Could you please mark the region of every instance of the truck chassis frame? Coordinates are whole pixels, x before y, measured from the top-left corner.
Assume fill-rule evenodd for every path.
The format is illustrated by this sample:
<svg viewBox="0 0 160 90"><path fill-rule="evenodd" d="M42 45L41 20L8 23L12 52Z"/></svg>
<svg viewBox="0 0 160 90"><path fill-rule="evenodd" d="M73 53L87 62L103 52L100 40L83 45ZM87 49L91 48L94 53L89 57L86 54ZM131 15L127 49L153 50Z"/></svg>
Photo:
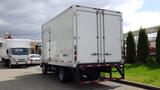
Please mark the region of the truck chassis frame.
<svg viewBox="0 0 160 90"><path fill-rule="evenodd" d="M94 64L78 64L76 68L68 67L59 66L55 65L50 65L46 63L43 63L40 65L42 68L42 73L46 75L48 71L53 72L59 76L60 72L63 70L64 75L66 75L65 78L67 80L59 80L63 82L64 82L68 81L67 82L72 80L79 84L90 83L95 83L107 80L119 80L124 79L125 75L124 70L124 65L123 63L119 64L113 64L115 63L111 64L106 63L96 64L98 63ZM101 77L100 73L103 72L107 73L107 77ZM118 72L119 73L119 77L114 77L113 74L114 72ZM43 67L44 65L45 67L44 69ZM46 71L43 71L44 70Z"/></svg>
<svg viewBox="0 0 160 90"><path fill-rule="evenodd" d="M77 83L81 84L86 83L94 83L107 80L117 80L124 79L125 75L124 70L124 64L80 64L82 65L78 65L73 72L74 78L75 78ZM100 76L100 72L103 72L108 73L109 76L107 77L102 77ZM114 72L118 72L120 76L121 77L113 77L113 74ZM88 77L90 78L88 79L89 78L85 79L84 80L85 75L86 74L92 75ZM96 75L98 76L95 76Z"/></svg>

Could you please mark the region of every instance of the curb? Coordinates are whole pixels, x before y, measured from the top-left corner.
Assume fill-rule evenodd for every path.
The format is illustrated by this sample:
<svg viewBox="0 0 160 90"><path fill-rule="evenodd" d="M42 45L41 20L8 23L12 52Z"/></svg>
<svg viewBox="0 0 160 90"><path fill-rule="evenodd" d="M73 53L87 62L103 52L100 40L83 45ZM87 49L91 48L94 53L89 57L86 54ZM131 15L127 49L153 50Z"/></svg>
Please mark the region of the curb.
<svg viewBox="0 0 160 90"><path fill-rule="evenodd" d="M160 87L149 85L136 82L129 81L125 80L109 80L111 81L120 83L125 84L132 86L140 87L140 88L152 90L160 90Z"/></svg>

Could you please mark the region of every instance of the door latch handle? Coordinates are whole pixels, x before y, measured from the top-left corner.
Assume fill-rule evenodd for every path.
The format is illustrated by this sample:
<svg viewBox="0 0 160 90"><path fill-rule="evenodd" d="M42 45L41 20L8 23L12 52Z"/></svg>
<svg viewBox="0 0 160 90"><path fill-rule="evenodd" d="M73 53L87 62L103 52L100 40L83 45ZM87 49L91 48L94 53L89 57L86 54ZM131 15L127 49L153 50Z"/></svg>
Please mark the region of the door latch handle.
<svg viewBox="0 0 160 90"><path fill-rule="evenodd" d="M93 53L90 55L94 56L98 55L98 53Z"/></svg>
<svg viewBox="0 0 160 90"><path fill-rule="evenodd" d="M105 55L110 56L113 54L107 53L103 54Z"/></svg>

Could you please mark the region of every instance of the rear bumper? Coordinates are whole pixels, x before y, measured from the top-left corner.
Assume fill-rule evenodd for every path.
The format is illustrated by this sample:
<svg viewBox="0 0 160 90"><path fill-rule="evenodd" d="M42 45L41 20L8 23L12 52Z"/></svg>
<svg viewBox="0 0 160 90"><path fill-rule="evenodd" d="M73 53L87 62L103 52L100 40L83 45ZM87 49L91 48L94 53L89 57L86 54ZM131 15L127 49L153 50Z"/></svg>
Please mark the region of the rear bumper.
<svg viewBox="0 0 160 90"><path fill-rule="evenodd" d="M28 61L27 63L30 65L36 65L41 64L41 61Z"/></svg>
<svg viewBox="0 0 160 90"><path fill-rule="evenodd" d="M91 63L93 64L89 63L91 64L78 64L75 71L77 74L75 75L79 75L78 76L77 82L81 83L79 84L84 83L97 82L107 80L117 80L124 79L124 64L122 63ZM117 71L118 76L115 74Z"/></svg>
<svg viewBox="0 0 160 90"><path fill-rule="evenodd" d="M82 68L86 68L89 67L87 68L92 67L106 67L110 66L123 65L125 63L117 62L114 62L110 63L88 63L78 64L77 67Z"/></svg>

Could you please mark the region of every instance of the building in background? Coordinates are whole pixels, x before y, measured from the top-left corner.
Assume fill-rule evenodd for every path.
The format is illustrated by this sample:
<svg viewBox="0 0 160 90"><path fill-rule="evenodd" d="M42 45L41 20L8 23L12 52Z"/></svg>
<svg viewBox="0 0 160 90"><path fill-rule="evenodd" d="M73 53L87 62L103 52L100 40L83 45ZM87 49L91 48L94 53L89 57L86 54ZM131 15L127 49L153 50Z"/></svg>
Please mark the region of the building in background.
<svg viewBox="0 0 160 90"><path fill-rule="evenodd" d="M6 32L3 38L6 39L12 39L12 35L8 32Z"/></svg>
<svg viewBox="0 0 160 90"><path fill-rule="evenodd" d="M160 25L157 26L146 28L145 27L146 31L146 32L148 36L148 40L149 42L148 41L149 45L149 51L150 55L154 55L156 50L156 40L157 32L157 28L160 27ZM137 31L132 31L133 34L135 38L135 42L137 46L138 43L138 38L139 30L135 30ZM128 33L125 33L123 34L124 40L126 40L127 34Z"/></svg>
<svg viewBox="0 0 160 90"><path fill-rule="evenodd" d="M33 54L40 54L41 56L41 40L39 39L33 39L35 40L30 40L30 53Z"/></svg>

